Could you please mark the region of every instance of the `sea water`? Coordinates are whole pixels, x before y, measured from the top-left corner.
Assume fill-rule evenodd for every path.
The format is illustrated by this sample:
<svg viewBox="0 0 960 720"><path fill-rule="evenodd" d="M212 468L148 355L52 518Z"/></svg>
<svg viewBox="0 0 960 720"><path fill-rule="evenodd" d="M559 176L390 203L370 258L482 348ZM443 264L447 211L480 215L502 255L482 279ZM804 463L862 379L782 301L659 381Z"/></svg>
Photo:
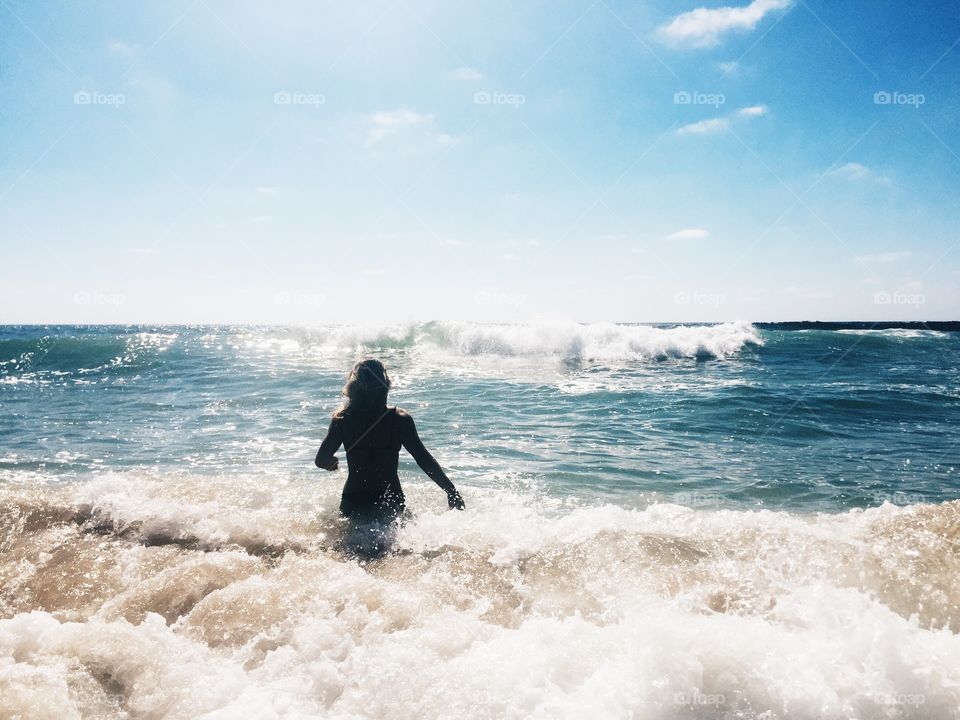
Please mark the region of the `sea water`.
<svg viewBox="0 0 960 720"><path fill-rule="evenodd" d="M921 329L827 329L735 323L685 327L596 324L490 325L440 322L386 327L4 327L0 336L0 716L32 718L958 718L960 712L960 334ZM390 401L414 415L421 436L465 497L466 512L447 512L444 494L402 454L401 475L412 517L389 533L387 554L359 552L336 508L346 471L322 472L312 462L350 365L367 354L382 358L394 380Z"/></svg>

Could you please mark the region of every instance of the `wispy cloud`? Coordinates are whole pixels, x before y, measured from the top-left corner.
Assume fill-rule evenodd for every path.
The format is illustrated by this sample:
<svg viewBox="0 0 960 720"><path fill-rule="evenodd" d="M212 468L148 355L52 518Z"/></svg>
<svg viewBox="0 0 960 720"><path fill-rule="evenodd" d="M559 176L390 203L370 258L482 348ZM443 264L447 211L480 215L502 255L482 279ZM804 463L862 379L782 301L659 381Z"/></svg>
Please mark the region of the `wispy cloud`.
<svg viewBox="0 0 960 720"><path fill-rule="evenodd" d="M735 120L759 117L767 114L767 108L761 105L742 108L725 116L717 118L712 118L683 126L676 131L678 135L699 135L715 133L730 127Z"/></svg>
<svg viewBox="0 0 960 720"><path fill-rule="evenodd" d="M370 114L366 119L366 128L363 143L368 148L375 146L390 138L405 136L415 136L421 140L427 140L433 144L446 145L453 142L453 138L447 134L436 131L433 113L421 113L404 109L391 111L381 111ZM412 137L406 149L412 149L415 143Z"/></svg>
<svg viewBox="0 0 960 720"><path fill-rule="evenodd" d="M741 31L752 30L768 13L787 8L793 0L754 0L749 5L741 7L700 8L680 14L659 28L657 33L661 40L672 45L694 47L708 47L716 44L722 35L732 31Z"/></svg>
<svg viewBox="0 0 960 720"><path fill-rule="evenodd" d="M889 178L878 174L868 167L858 162L849 162L845 164L827 171L826 175L853 182L870 181L882 183L889 183Z"/></svg>
<svg viewBox="0 0 960 720"><path fill-rule="evenodd" d="M855 261L867 263L880 263L887 264L900 262L910 256L912 252L905 250L898 251L889 251L871 255L866 255L855 258Z"/></svg>
<svg viewBox="0 0 960 720"><path fill-rule="evenodd" d="M743 108L737 111L734 115L741 117L757 117L765 115L767 111L766 107L761 105L756 106L751 106Z"/></svg>
<svg viewBox="0 0 960 720"><path fill-rule="evenodd" d="M139 53L139 47L136 45L131 45L117 39L111 39L107 44L107 51L111 56L123 58L131 58L135 56Z"/></svg>
<svg viewBox="0 0 960 720"><path fill-rule="evenodd" d="M474 68L468 67L462 67L457 69L454 73L457 78L466 81L475 81L483 79L484 77L483 73Z"/></svg>
<svg viewBox="0 0 960 720"><path fill-rule="evenodd" d="M671 241L688 241L705 239L710 236L710 232L708 230L700 228L690 228L680 230L665 236L663 239Z"/></svg>

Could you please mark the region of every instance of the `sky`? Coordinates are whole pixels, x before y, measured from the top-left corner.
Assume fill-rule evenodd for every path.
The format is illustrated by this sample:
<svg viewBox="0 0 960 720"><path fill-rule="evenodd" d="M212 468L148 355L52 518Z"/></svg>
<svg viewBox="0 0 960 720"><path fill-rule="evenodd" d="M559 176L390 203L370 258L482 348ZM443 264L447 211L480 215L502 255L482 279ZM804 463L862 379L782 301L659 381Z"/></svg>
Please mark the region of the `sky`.
<svg viewBox="0 0 960 720"><path fill-rule="evenodd" d="M517 2L384 1L344 2L209 0L74 2L0 0L0 323L202 323L367 324L456 319L492 322L553 320L641 322L960 319L960 92L960 4L931 1L724 0Z"/></svg>

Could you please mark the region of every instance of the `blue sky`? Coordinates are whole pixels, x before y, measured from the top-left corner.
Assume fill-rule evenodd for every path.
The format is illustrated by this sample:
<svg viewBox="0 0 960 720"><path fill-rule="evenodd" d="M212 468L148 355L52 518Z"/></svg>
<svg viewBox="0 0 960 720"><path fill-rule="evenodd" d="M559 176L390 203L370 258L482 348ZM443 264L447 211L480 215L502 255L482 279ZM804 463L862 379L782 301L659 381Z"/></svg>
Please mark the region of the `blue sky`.
<svg viewBox="0 0 960 720"><path fill-rule="evenodd" d="M682 2L378 2L358 3L193 1L57 3L0 0L0 238L4 262L0 322L179 322L370 323L428 319L677 321L823 319L957 319L960 305L960 129L960 10L955 4L762 0L737 4Z"/></svg>

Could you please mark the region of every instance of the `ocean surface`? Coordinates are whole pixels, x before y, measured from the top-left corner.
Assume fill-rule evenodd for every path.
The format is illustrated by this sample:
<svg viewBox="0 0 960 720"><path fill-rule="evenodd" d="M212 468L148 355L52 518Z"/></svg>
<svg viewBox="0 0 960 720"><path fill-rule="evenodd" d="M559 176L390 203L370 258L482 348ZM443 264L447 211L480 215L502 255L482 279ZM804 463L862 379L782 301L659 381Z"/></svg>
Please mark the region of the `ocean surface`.
<svg viewBox="0 0 960 720"><path fill-rule="evenodd" d="M727 324L694 326L554 323L515 325L440 322L383 327L0 326L0 718L960 718L960 333L921 328ZM312 462L352 362L369 354L382 359L395 380L390 400L414 415L422 438L461 491L468 510L448 513L444 494L403 453L400 471L412 517L387 533L387 554L369 553L367 529L347 527L336 511L346 471L323 473Z"/></svg>

